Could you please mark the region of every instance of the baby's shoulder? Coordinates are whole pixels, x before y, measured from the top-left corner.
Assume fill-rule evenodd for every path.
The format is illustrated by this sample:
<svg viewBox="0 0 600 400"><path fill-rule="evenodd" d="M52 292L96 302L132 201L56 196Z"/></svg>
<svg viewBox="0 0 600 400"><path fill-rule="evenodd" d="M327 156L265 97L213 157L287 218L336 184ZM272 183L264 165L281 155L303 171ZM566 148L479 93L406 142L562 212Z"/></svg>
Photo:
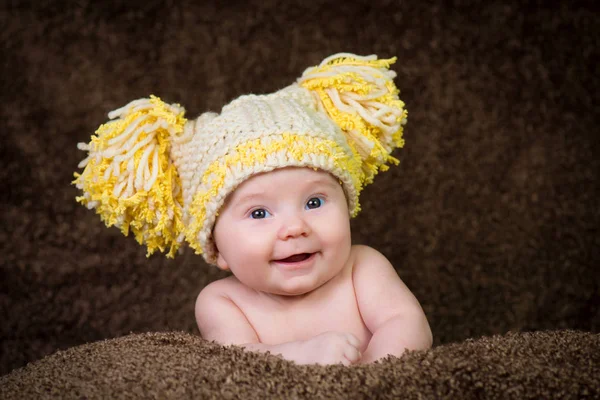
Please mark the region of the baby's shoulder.
<svg viewBox="0 0 600 400"><path fill-rule="evenodd" d="M351 257L352 257L352 275L354 279L358 276L371 275L379 275L380 272L394 269L387 257L377 250L369 246L363 245L353 245Z"/></svg>
<svg viewBox="0 0 600 400"><path fill-rule="evenodd" d="M205 296L209 297L218 296L229 298L235 297L238 294L248 289L233 275L228 277L217 280L210 283L203 288L199 296Z"/></svg>
<svg viewBox="0 0 600 400"><path fill-rule="evenodd" d="M385 258L383 254L377 250L371 247L366 245L357 244L352 246L351 255L354 264L367 262L374 259L378 259Z"/></svg>

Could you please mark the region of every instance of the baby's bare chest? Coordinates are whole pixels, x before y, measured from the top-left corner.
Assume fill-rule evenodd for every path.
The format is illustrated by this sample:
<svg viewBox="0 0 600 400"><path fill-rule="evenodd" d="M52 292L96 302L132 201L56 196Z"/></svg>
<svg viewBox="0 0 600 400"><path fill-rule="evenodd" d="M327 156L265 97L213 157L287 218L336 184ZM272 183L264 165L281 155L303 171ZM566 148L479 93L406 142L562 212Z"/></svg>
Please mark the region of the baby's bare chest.
<svg viewBox="0 0 600 400"><path fill-rule="evenodd" d="M371 333L367 328L362 320L352 285L350 284L340 285L319 295L307 297L303 300L292 304L275 303L265 298L247 302L240 307L253 327L262 343L275 344L308 339L322 333L331 331L352 333L359 339L365 348L371 337Z"/></svg>

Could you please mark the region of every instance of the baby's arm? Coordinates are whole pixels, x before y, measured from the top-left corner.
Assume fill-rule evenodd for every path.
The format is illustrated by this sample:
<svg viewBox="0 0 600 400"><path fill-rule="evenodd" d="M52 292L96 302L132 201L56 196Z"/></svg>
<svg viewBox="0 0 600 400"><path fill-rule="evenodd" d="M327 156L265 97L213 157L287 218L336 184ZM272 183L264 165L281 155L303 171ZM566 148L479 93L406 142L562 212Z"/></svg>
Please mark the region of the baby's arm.
<svg viewBox="0 0 600 400"><path fill-rule="evenodd" d="M361 315L366 325L373 335L360 363L370 363L391 354L398 357L407 349L413 350L430 348L432 344L432 334L425 315L418 301L402 281L390 263L381 253L367 246L358 246L358 251L353 273L353 281Z"/></svg>
<svg viewBox="0 0 600 400"><path fill-rule="evenodd" d="M223 283L218 281L209 285L201 291L197 299L195 309L196 320L201 334L204 339L211 341L213 340L224 345L237 345L252 351L267 352L280 355L284 358L300 364L331 364L340 363L347 365L356 362L360 359L359 347L360 343L356 337L349 333L327 332L305 341L296 341L277 344L268 344L260 343L258 336L243 312L226 294L223 290Z"/></svg>

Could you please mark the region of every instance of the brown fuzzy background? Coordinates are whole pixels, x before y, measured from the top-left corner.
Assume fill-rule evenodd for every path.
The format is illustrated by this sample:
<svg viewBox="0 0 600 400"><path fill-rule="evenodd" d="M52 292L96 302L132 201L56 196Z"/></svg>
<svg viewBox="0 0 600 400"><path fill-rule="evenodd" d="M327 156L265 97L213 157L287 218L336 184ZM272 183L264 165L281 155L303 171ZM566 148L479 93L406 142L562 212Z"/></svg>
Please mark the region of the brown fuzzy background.
<svg viewBox="0 0 600 400"><path fill-rule="evenodd" d="M158 255L146 258L145 249L113 228L107 229L95 214L74 202L77 191L70 183L84 153L75 148L107 120L106 113L137 98L155 94L166 101L183 104L189 118L220 107L243 93L270 93L293 82L305 68L338 51L398 57L396 82L409 111L405 149L395 153L402 164L379 176L362 194L363 212L352 221L354 242L373 246L385 254L420 301L428 317L438 346L496 334L564 329L600 333L600 206L599 75L600 21L593 2L383 1L226 1L81 1L74 2L10 1L0 4L0 316L0 375L61 349L136 332L182 331L197 334L193 313L194 298L207 283L224 275L189 251L172 261Z"/></svg>

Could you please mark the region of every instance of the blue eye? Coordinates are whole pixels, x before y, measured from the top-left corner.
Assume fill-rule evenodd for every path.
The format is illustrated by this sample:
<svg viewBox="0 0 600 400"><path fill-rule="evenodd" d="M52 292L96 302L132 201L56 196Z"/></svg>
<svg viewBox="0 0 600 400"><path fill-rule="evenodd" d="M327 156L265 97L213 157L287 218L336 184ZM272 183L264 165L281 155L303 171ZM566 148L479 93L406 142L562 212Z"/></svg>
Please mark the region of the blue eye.
<svg viewBox="0 0 600 400"><path fill-rule="evenodd" d="M250 217L253 219L263 219L267 217L272 215L267 211L266 210L261 208L262 209L256 209L251 212Z"/></svg>
<svg viewBox="0 0 600 400"><path fill-rule="evenodd" d="M307 203L306 204L305 209L315 209L321 207L324 203L324 199L318 197L314 197L310 199L309 199Z"/></svg>

